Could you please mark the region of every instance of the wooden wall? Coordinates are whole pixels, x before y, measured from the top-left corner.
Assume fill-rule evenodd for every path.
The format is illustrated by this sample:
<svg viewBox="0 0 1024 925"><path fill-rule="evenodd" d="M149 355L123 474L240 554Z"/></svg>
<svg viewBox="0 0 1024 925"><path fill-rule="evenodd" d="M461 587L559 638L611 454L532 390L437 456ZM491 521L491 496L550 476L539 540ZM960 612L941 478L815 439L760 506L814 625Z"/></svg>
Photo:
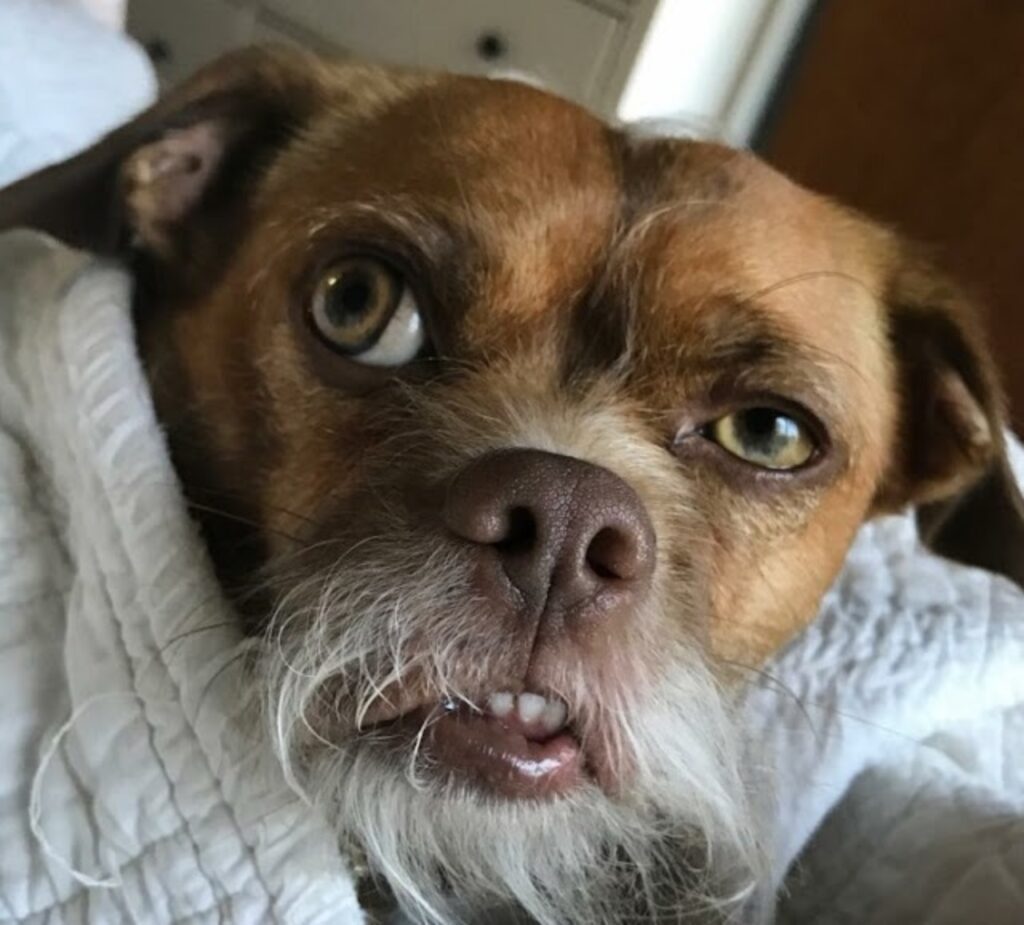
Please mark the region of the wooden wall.
<svg viewBox="0 0 1024 925"><path fill-rule="evenodd" d="M1024 56L1024 0L821 0L756 146L767 159L808 186L834 195L939 247L941 262L988 303L990 331L1011 399L1018 431L1024 433Z"/></svg>

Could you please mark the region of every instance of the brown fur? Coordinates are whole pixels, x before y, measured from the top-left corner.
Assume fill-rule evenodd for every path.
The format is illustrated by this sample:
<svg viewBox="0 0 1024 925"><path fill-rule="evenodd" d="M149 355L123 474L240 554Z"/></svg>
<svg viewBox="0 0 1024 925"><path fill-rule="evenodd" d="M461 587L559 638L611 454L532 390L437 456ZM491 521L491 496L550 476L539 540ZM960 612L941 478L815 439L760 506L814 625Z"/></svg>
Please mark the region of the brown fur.
<svg viewBox="0 0 1024 925"><path fill-rule="evenodd" d="M929 505L923 517L937 547L1022 579L1018 497L1002 475L1002 399L969 306L890 232L786 180L748 154L701 142L634 139L567 102L515 83L396 72L315 59L296 52L260 50L222 61L70 166L32 178L0 196L0 226L32 222L78 244L111 250L134 234L129 256L138 277L140 346L186 492L198 509L226 584L243 587L266 566L314 543L327 543L303 568L326 567L334 554L379 530L381 509L418 524L426 556L444 532L438 514L445 485L459 467L487 449L527 444L581 457L616 472L641 495L659 538L655 623L636 636L627 623L601 642L554 640L538 662L557 664L574 645L580 657L600 660L606 648L656 643L667 634L696 639L722 664L758 665L810 620L864 518L911 503ZM432 356L397 371L365 368L331 352L311 331L303 308L317 271L342 249L368 246L395 254L415 279L433 346ZM829 434L823 461L804 472L779 475L739 463L689 430L764 395L781 395L812 410ZM120 220L67 220L71 196L103 198L81 178L101 179ZM956 527L996 523L1012 547L988 557ZM248 609L251 633L259 633L265 599ZM505 668L521 670L519 643ZM495 641L509 632L494 614Z"/></svg>

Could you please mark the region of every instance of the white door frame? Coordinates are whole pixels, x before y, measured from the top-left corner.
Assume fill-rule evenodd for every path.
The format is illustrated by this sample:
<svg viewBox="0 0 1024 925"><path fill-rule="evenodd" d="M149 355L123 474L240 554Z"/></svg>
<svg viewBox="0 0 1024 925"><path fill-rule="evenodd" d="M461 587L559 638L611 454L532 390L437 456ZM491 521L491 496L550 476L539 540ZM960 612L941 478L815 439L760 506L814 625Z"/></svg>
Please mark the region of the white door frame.
<svg viewBox="0 0 1024 925"><path fill-rule="evenodd" d="M748 144L814 0L660 0L652 10L646 33L617 106L617 116L626 122L641 119L677 119L698 131L737 145Z"/></svg>

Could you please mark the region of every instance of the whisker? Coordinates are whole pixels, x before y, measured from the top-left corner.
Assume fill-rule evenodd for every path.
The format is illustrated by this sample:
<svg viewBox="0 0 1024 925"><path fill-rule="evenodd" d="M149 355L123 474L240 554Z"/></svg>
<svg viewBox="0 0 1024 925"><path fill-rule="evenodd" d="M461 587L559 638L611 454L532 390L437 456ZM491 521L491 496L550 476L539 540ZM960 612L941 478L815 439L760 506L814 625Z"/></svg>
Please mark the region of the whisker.
<svg viewBox="0 0 1024 925"><path fill-rule="evenodd" d="M209 694L217 680L231 667L251 654L247 649L243 648L241 651L227 659L223 665L217 669L204 686L197 701L200 709L203 702Z"/></svg>
<svg viewBox="0 0 1024 925"><path fill-rule="evenodd" d="M762 680L769 682L773 688L789 696L794 704L799 708L809 730L814 735L817 745L821 744L818 732L802 698L780 679L776 677L767 670L737 661L725 658L718 658L721 662L735 668L746 671L757 676Z"/></svg>
<svg viewBox="0 0 1024 925"><path fill-rule="evenodd" d="M169 639L160 649L165 651L175 644L200 633L210 632L219 629L238 626L237 620L226 620L206 625L195 627L177 634Z"/></svg>
<svg viewBox="0 0 1024 925"><path fill-rule="evenodd" d="M189 509L213 515L222 519L254 528L261 531L266 531L297 544L303 542L301 538L286 531L271 527L267 524L226 510L189 499L185 499Z"/></svg>

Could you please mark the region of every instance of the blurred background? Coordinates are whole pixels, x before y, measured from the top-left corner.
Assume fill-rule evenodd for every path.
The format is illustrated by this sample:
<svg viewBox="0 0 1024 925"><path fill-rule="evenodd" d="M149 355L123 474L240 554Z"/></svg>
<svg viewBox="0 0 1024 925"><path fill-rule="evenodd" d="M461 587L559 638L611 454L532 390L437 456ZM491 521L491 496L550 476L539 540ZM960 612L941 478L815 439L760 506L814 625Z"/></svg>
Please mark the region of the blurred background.
<svg viewBox="0 0 1024 925"><path fill-rule="evenodd" d="M270 39L389 61L478 73L509 71L532 75L555 90L611 118L673 120L696 132L751 147L798 180L886 220L937 249L938 258L989 305L990 326L1020 431L1024 431L1024 364L1018 360L1024 331L1024 314L1018 307L1018 275L1024 268L1021 238L1024 207L1024 0L61 0L84 7L112 28L124 28L145 47L162 83L172 83L229 47Z"/></svg>

